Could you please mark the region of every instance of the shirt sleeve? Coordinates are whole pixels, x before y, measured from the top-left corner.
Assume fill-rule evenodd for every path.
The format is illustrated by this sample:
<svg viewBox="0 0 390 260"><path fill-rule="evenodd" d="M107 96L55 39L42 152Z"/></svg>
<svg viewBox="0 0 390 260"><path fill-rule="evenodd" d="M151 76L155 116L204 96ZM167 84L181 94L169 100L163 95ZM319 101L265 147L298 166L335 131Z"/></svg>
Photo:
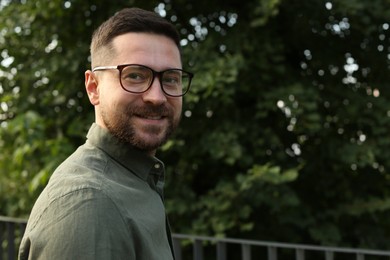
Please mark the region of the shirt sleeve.
<svg viewBox="0 0 390 260"><path fill-rule="evenodd" d="M81 259L90 260L129 259L136 259L136 241L130 233L128 223L125 222L115 204L104 194L99 190L91 188L86 188L74 191L53 201L46 208L38 209L30 218L30 227L28 226L20 248L19 255L19 260L58 259Z"/></svg>

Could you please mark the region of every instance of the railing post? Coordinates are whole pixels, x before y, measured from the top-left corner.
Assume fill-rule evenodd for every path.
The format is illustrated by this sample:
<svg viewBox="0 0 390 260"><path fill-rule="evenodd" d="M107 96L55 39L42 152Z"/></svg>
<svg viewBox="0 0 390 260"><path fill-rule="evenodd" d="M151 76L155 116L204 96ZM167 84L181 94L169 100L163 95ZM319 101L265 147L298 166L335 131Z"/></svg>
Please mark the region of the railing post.
<svg viewBox="0 0 390 260"><path fill-rule="evenodd" d="M194 253L193 251L194 260L203 260L203 252L202 241L199 240L195 240L194 243L193 247Z"/></svg>
<svg viewBox="0 0 390 260"><path fill-rule="evenodd" d="M20 235L22 238L25 232L26 226L26 224L24 223L19 223L19 228L21 233L20 234Z"/></svg>
<svg viewBox="0 0 390 260"><path fill-rule="evenodd" d="M242 254L242 260L251 260L251 246L248 244L241 244Z"/></svg>
<svg viewBox="0 0 390 260"><path fill-rule="evenodd" d="M305 253L303 249L296 249L296 260L304 260L305 258Z"/></svg>
<svg viewBox="0 0 390 260"><path fill-rule="evenodd" d="M217 260L226 260L226 243L222 242L217 242Z"/></svg>
<svg viewBox="0 0 390 260"><path fill-rule="evenodd" d="M175 256L175 259L178 260L182 260L182 254L180 240L181 239L175 238L173 240L173 248Z"/></svg>
<svg viewBox="0 0 390 260"><path fill-rule="evenodd" d="M11 222L7 222L7 226L8 238L7 237L8 243L8 258L11 260L15 259L16 258L15 253L15 224Z"/></svg>
<svg viewBox="0 0 390 260"><path fill-rule="evenodd" d="M360 253L357 253L356 258L358 260L364 260L365 259L364 254Z"/></svg>
<svg viewBox="0 0 390 260"><path fill-rule="evenodd" d="M4 226L3 222L0 222L0 260L3 260L3 249L2 244L3 246L3 241L4 235L3 237L4 232L5 228L4 230Z"/></svg>
<svg viewBox="0 0 390 260"><path fill-rule="evenodd" d="M277 251L276 247L273 246L269 246L267 247L268 251L268 260L277 260Z"/></svg>
<svg viewBox="0 0 390 260"><path fill-rule="evenodd" d="M331 251L325 251L325 259L328 260L333 260L334 258L334 253Z"/></svg>

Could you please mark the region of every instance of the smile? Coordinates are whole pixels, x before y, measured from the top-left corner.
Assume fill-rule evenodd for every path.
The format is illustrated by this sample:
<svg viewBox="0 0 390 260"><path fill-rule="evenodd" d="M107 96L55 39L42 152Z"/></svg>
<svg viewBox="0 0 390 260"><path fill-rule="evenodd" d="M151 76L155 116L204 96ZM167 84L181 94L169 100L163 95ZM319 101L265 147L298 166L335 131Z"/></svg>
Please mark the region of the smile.
<svg viewBox="0 0 390 260"><path fill-rule="evenodd" d="M140 123L141 122L148 124L161 124L166 121L167 117L166 116L158 115L135 115L136 119L137 117Z"/></svg>
<svg viewBox="0 0 390 260"><path fill-rule="evenodd" d="M160 120L164 118L163 116L147 116L143 117L143 118L151 120Z"/></svg>

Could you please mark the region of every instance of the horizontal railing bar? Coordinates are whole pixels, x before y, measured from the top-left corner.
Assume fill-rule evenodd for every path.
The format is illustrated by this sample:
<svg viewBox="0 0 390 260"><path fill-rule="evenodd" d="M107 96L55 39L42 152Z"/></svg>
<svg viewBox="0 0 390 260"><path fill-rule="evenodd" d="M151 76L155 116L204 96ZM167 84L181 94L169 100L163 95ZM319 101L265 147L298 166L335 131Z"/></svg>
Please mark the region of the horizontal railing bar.
<svg viewBox="0 0 390 260"><path fill-rule="evenodd" d="M390 256L390 251L377 250L367 249L358 249L337 247L319 246L300 244L287 243L279 242L272 242L260 241L244 239L226 238L222 238L203 236L191 235L177 234L173 234L174 238L182 239L207 241L214 242L221 242L237 244L246 244L254 246L261 246L282 248L291 249L297 249L317 251L329 251L341 253L358 253L367 255L371 255Z"/></svg>
<svg viewBox="0 0 390 260"><path fill-rule="evenodd" d="M15 218L10 217L0 216L0 222L11 222L21 224L25 224L27 223L27 219Z"/></svg>

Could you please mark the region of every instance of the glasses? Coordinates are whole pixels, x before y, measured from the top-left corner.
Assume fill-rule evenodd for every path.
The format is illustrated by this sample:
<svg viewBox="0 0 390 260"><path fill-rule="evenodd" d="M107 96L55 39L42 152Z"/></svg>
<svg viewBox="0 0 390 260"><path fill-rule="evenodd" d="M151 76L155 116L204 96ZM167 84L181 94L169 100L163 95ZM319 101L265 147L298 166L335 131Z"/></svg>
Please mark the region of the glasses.
<svg viewBox="0 0 390 260"><path fill-rule="evenodd" d="M148 91L152 85L156 76L159 79L161 88L166 95L173 97L180 97L185 95L189 90L192 79L194 75L192 73L179 69L169 69L158 72L146 66L137 64L123 64L125 65L95 67L92 71L112 70L115 69L119 70L119 75L120 83L123 89L128 92L138 94Z"/></svg>

